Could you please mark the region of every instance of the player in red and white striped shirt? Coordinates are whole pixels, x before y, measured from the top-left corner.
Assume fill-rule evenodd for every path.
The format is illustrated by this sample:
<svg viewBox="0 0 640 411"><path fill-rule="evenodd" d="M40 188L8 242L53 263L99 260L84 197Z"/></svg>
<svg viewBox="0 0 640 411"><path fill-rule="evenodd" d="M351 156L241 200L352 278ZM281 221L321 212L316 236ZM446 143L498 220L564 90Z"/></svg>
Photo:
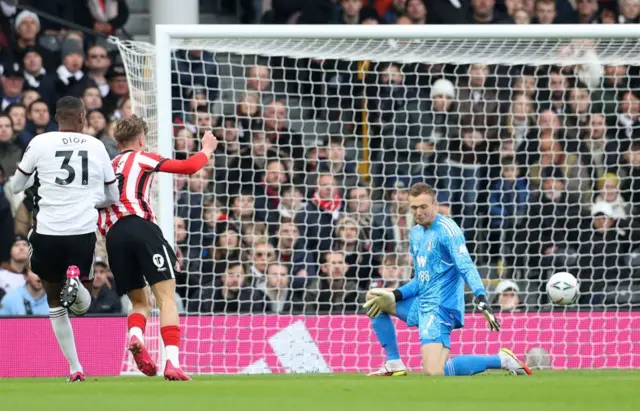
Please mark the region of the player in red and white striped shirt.
<svg viewBox="0 0 640 411"><path fill-rule="evenodd" d="M146 320L152 309L145 287L148 282L160 308L161 333L167 357L164 374L167 380L187 380L191 379L181 370L179 363L179 351L180 337L179 318L175 301L175 276L180 274L180 267L172 247L166 240L157 224L149 199L153 173L162 172L181 174L192 174L204 167L219 143L210 131L204 134L202 141L202 151L184 160L166 159L156 154L144 151L147 126L144 120L134 116L118 121L114 129L114 136L121 151L112 163L119 184L120 196L117 202L111 206L101 210L98 222L100 232L106 236L106 244L111 269L113 273L118 294L127 294L132 304L132 309L128 319L129 348L140 371L149 376L156 376L157 368L143 343Z"/></svg>

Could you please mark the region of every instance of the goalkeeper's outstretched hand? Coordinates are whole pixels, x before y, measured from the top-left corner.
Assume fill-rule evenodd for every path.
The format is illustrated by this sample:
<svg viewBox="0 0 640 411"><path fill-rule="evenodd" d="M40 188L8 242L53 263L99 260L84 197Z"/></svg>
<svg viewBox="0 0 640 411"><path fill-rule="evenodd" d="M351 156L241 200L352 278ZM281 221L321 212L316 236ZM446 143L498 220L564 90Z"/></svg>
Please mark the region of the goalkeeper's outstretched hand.
<svg viewBox="0 0 640 411"><path fill-rule="evenodd" d="M497 319L495 315L489 305L485 296L481 295L477 297L477 309L480 310L489 324L491 331L500 331L500 324Z"/></svg>
<svg viewBox="0 0 640 411"><path fill-rule="evenodd" d="M363 306L366 311L367 316L371 318L375 318L382 312L388 312L395 302L395 297L393 293L384 289L376 288L377 289L372 289L368 292L375 297L366 302Z"/></svg>

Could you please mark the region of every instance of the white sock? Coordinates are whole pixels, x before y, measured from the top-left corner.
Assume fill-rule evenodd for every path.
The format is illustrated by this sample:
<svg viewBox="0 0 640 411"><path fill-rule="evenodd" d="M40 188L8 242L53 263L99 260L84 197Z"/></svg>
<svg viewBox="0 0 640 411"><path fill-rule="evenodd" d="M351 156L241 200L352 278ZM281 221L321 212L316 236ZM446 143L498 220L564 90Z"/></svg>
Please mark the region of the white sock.
<svg viewBox="0 0 640 411"><path fill-rule="evenodd" d="M136 336L140 341L144 343L143 332L141 328L137 327L133 327L129 330L128 334L128 338L130 341L132 337Z"/></svg>
<svg viewBox="0 0 640 411"><path fill-rule="evenodd" d="M66 309L62 307L50 308L50 319L54 333L62 351L68 362L70 367L70 374L78 372L83 372L83 369L79 362L75 344L74 335L72 327Z"/></svg>
<svg viewBox="0 0 640 411"><path fill-rule="evenodd" d="M166 346L165 348L165 352L167 360L171 361L174 367L180 367L179 360L179 347L177 346Z"/></svg>
<svg viewBox="0 0 640 411"><path fill-rule="evenodd" d="M82 315L86 313L89 309L91 305L92 298L90 293L80 282L78 293L76 300L70 309L74 314L78 315Z"/></svg>
<svg viewBox="0 0 640 411"><path fill-rule="evenodd" d="M406 368L402 360L400 359L397 359L393 360L388 360L386 364L389 367L393 370L402 370L406 369Z"/></svg>

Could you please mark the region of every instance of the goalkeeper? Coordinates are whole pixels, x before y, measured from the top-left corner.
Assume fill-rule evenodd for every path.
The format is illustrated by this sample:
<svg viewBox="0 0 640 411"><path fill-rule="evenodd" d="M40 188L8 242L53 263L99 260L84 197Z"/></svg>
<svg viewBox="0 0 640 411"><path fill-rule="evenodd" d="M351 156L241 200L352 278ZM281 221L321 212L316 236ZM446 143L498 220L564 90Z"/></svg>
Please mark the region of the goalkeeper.
<svg viewBox="0 0 640 411"><path fill-rule="evenodd" d="M504 369L516 375L531 375L531 370L508 349L503 349L496 355L461 355L449 360L451 330L464 327L464 283L466 282L473 291L477 301L477 307L484 315L492 330L499 331L500 325L488 304L485 290L477 270L468 252L462 231L452 219L438 214L434 191L428 184L418 183L411 187L409 195L410 207L416 223L410 234L410 249L413 259L415 274L412 281L398 289L371 289L364 306L372 320L374 332L386 353L387 361L378 371L372 372L369 376L402 376L407 374L406 368L400 357L394 325L390 315L395 316L406 322L408 326L417 326L419 330L423 370L428 375L464 376L477 374L489 369Z"/></svg>

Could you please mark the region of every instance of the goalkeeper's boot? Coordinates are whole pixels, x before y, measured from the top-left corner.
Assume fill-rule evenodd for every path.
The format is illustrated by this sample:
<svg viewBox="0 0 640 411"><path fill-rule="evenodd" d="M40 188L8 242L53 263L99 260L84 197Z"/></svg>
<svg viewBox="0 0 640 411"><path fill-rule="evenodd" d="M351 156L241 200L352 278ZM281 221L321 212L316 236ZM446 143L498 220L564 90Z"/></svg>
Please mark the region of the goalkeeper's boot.
<svg viewBox="0 0 640 411"><path fill-rule="evenodd" d="M532 375L532 370L522 361L509 349L503 348L498 354L501 360L502 368L507 370L510 373L514 375Z"/></svg>
<svg viewBox="0 0 640 411"><path fill-rule="evenodd" d="M85 380L85 378L83 372L78 372L74 373L69 377L68 382L84 382Z"/></svg>
<svg viewBox="0 0 640 411"><path fill-rule="evenodd" d="M73 305L76 300L81 284L79 279L80 271L78 267L74 265L69 266L66 272L66 277L67 277L60 294L60 299L61 305L65 308L69 309Z"/></svg>
<svg viewBox="0 0 640 411"><path fill-rule="evenodd" d="M403 361L387 361L379 370L371 372L367 376L374 377L388 377L407 376L406 368L402 362Z"/></svg>
<svg viewBox="0 0 640 411"><path fill-rule="evenodd" d="M173 365L170 360L167 360L164 372L164 376L165 380L174 381L190 381L191 379L183 370Z"/></svg>
<svg viewBox="0 0 640 411"><path fill-rule="evenodd" d="M149 376L155 376L157 373L157 367L154 361L149 354L147 349L143 342L136 336L133 336L130 341L128 349L132 354L134 360L138 368L144 375Z"/></svg>

